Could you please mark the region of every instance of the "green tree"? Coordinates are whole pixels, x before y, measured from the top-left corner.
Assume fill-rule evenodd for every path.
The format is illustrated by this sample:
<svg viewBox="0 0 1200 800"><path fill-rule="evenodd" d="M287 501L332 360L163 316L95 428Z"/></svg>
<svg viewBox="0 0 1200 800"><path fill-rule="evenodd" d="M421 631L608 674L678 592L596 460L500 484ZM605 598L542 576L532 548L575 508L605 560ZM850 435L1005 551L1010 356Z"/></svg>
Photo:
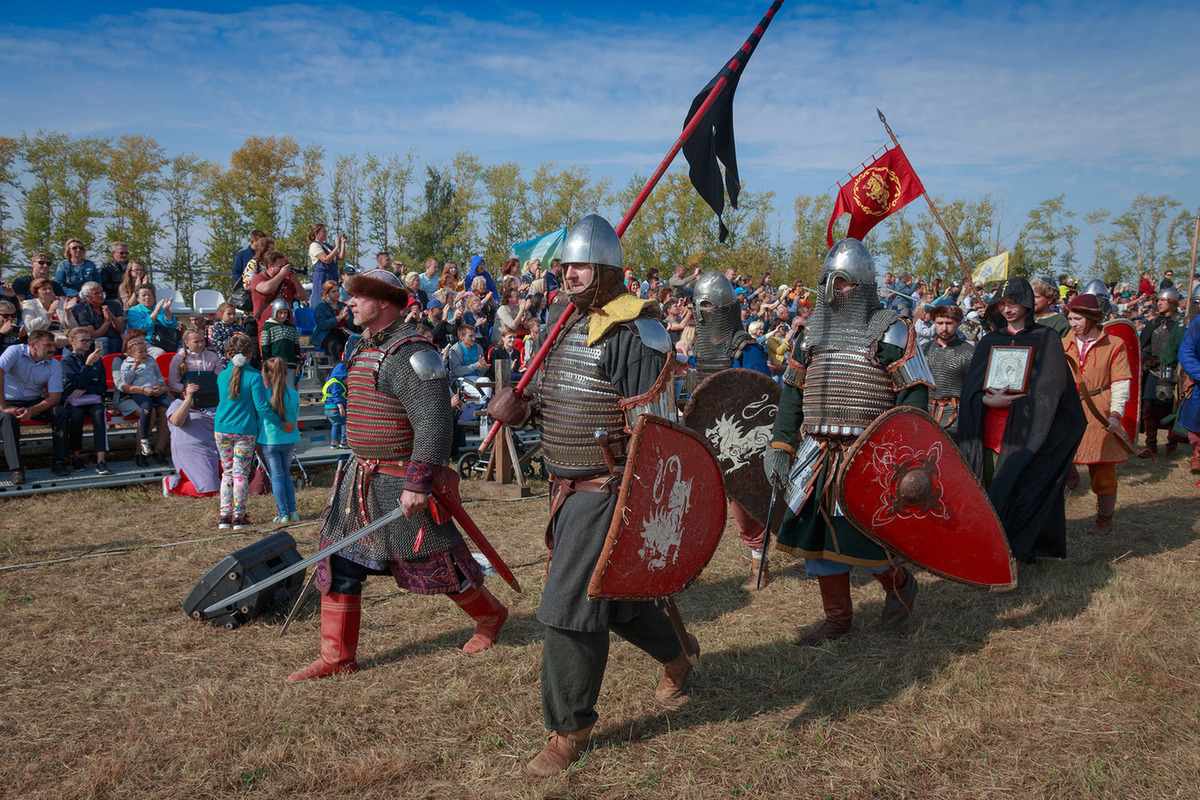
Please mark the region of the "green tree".
<svg viewBox="0 0 1200 800"><path fill-rule="evenodd" d="M215 285L227 294L231 287L227 268L214 274L205 274L201 261L191 244L191 229L201 214L201 207L198 201L210 164L190 154L170 158L169 168L161 184L161 190L167 204L162 231L168 240L159 248L165 252L160 262L160 269L175 288L181 291L189 299L197 289Z"/></svg>
<svg viewBox="0 0 1200 800"><path fill-rule="evenodd" d="M244 229L238 238L244 238L251 229L261 229L281 243L287 239L287 233L281 229L285 211L284 203L289 193L304 188L303 177L299 168L300 147L292 137L259 137L251 136L244 141L242 146L231 153L229 173L239 194L237 202Z"/></svg>
<svg viewBox="0 0 1200 800"><path fill-rule="evenodd" d="M0 264L11 264L18 260L13 248L16 242L15 231L6 223L13 218L10 210L14 193L19 192L18 174L15 170L15 163L20 151L20 140L9 137L0 137Z"/></svg>
<svg viewBox="0 0 1200 800"><path fill-rule="evenodd" d="M94 203L101 179L106 175L108 140L99 138L87 137L74 140L64 134L39 132L32 137L22 135L20 152L32 180L21 201L22 223L16 238L28 255L40 250L59 258L66 240L73 237L81 239L90 252L95 237L90 225L101 213Z"/></svg>
<svg viewBox="0 0 1200 800"><path fill-rule="evenodd" d="M153 248L162 229L155 216L155 205L163 184L162 170L169 164L165 149L153 139L137 135L124 135L108 152L108 180L105 197L111 222L105 230L107 242L124 241L129 245L132 258L150 265Z"/></svg>
<svg viewBox="0 0 1200 800"><path fill-rule="evenodd" d="M526 201L521 220L523 227L531 236L542 234L563 227L570 227L587 214L599 210L608 203L611 183L607 178L593 182L588 167L570 167L560 170L555 162L546 162L539 165L527 183ZM678 194L678 179L673 177L676 173L672 172L662 180L651 195L651 200L660 193ZM629 208L647 179L641 178L636 190L631 193L628 186L620 195L622 208Z"/></svg>
<svg viewBox="0 0 1200 800"><path fill-rule="evenodd" d="M801 279L806 287L814 287L818 282L825 257L829 249L827 242L827 228L834 204L835 196L832 192L821 196L799 195L794 202L793 243L791 249L791 268L789 272L793 280ZM840 227L835 225L835 241L844 236L847 223L843 222Z"/></svg>
<svg viewBox="0 0 1200 800"><path fill-rule="evenodd" d="M1099 208L1092 211L1084 216L1084 221L1093 227L1093 253L1092 274L1100 275L1105 271L1102 267L1102 256L1106 239L1103 226L1107 220L1111 217L1111 213L1103 208Z"/></svg>
<svg viewBox="0 0 1200 800"><path fill-rule="evenodd" d="M237 254L245 245L251 228L242 213L239 194L239 178L218 164L209 162L202 167L202 178L198 208L209 232L206 244L206 262L214 272L214 285L227 292L230 288L228 275Z"/></svg>
<svg viewBox="0 0 1200 800"><path fill-rule="evenodd" d="M1074 265L1074 240L1079 230L1068 221L1075 217L1075 213L1066 208L1064 193L1043 201L1029 211L1023 231L1030 260L1029 266L1035 275L1040 271L1052 273L1063 272L1070 274Z"/></svg>
<svg viewBox="0 0 1200 800"><path fill-rule="evenodd" d="M1190 276L1192 241L1195 231L1196 216L1189 211L1181 209L1177 215L1170 222L1167 235L1167 248L1162 259L1161 264L1164 272L1169 269L1176 273L1177 278L1176 282L1177 286L1187 285L1188 279L1179 280L1180 273L1186 273Z"/></svg>
<svg viewBox="0 0 1200 800"><path fill-rule="evenodd" d="M520 221L520 211L525 192L520 165L516 162L505 162L482 169L481 181L483 186L484 220L484 259L491 264L500 264L510 255L512 244L531 238L538 234L522 229Z"/></svg>
<svg viewBox="0 0 1200 800"><path fill-rule="evenodd" d="M323 190L322 181L325 175L323 163L325 152L320 144L309 144L302 149L299 173L299 184L295 201L291 209L289 229L282 241L277 241L277 248L282 252L292 253L304 263L307 257L307 232L312 224L325 222L326 211L322 194Z"/></svg>
<svg viewBox="0 0 1200 800"><path fill-rule="evenodd" d="M1173 215L1180 203L1166 195L1152 196L1140 192L1132 201L1128 211L1113 219L1110 239L1121 259L1122 277L1139 276L1142 271L1148 270L1155 275L1159 273L1158 255L1167 248L1166 235L1163 224L1169 215Z"/></svg>
<svg viewBox="0 0 1200 800"><path fill-rule="evenodd" d="M433 166L427 166L424 188L424 209L408 228L406 246L410 253L423 253L440 261L449 260L452 256L451 243L455 241L463 222L455 206L456 187L452 179Z"/></svg>
<svg viewBox="0 0 1200 800"><path fill-rule="evenodd" d="M335 165L330 206L333 213L333 224L330 234L344 233L347 237L346 259L348 263L359 264L363 252L364 212L364 175L362 167L357 155L339 155L335 160Z"/></svg>

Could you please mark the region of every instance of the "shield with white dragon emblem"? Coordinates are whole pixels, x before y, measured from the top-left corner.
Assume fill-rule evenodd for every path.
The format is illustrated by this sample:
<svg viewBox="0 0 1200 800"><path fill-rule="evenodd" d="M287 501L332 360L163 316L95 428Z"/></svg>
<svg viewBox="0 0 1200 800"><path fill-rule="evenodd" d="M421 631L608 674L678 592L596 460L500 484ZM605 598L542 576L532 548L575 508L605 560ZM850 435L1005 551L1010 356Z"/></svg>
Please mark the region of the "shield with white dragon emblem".
<svg viewBox="0 0 1200 800"><path fill-rule="evenodd" d="M714 553L726 523L726 503L721 469L705 441L692 431L660 417L646 414L639 417L628 445L628 455L614 517L588 588L588 598L645 600L669 597L682 591L699 575Z"/></svg>
<svg viewBox="0 0 1200 800"><path fill-rule="evenodd" d="M711 445L723 472L726 493L729 499L735 500L758 521L765 524L771 492L763 467L763 454L770 444L772 429L782 391L780 386L768 376L753 370L732 367L709 376L696 389L683 412L683 423L705 437Z"/></svg>
<svg viewBox="0 0 1200 800"><path fill-rule="evenodd" d="M1005 533L987 495L942 427L926 411L902 406L885 411L859 437L847 451L837 479L837 499L847 519L861 532L898 556L943 577L997 591L1011 590L1016 584L1016 571Z"/></svg>

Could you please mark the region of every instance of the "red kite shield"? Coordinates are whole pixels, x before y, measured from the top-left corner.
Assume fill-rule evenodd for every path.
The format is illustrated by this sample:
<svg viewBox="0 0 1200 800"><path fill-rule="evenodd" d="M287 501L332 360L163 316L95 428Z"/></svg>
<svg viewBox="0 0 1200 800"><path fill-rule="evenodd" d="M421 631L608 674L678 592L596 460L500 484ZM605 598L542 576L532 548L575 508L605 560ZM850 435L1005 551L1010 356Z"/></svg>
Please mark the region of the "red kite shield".
<svg viewBox="0 0 1200 800"><path fill-rule="evenodd" d="M670 597L684 590L699 574L714 554L725 525L726 503L721 468L705 441L692 431L660 417L646 414L639 417L628 446L628 456L612 524L588 588L588 598L643 600Z"/></svg>
<svg viewBox="0 0 1200 800"><path fill-rule="evenodd" d="M1122 425L1131 443L1137 441L1138 420L1141 403L1142 376L1141 369L1141 347L1137 330L1131 321L1124 319L1115 319L1104 324L1104 332L1122 339L1125 345L1132 377L1130 391L1130 400L1127 404L1122 419Z"/></svg>
<svg viewBox="0 0 1200 800"><path fill-rule="evenodd" d="M887 550L942 577L998 591L1010 590L1016 586L1016 570L1004 530L987 496L948 435L926 411L899 406L880 415L847 451L837 482L838 501L848 521Z"/></svg>
<svg viewBox="0 0 1200 800"><path fill-rule="evenodd" d="M683 412L683 424L705 437L711 446L723 471L726 494L763 524L770 502L771 488L763 468L763 453L769 447L773 425L782 391L780 386L769 377L757 371L740 368L729 368L707 377L693 393Z"/></svg>

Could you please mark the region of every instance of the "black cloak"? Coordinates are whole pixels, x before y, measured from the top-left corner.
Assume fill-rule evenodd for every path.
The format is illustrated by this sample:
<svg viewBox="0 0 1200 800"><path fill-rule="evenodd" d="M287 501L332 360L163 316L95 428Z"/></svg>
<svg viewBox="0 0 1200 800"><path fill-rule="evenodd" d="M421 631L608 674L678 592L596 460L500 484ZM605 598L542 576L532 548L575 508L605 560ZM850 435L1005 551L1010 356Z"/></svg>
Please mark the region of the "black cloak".
<svg viewBox="0 0 1200 800"><path fill-rule="evenodd" d="M1035 323L1032 316L1033 294L1028 280L1016 277L1003 283L984 316L994 328L977 343L962 389L958 445L969 466L982 478L985 446L983 441L984 383L991 350L997 346L1029 346L1034 349L1027 393L1012 403L988 493L1007 535L1014 558L1029 563L1037 556L1065 557L1066 539L1064 484L1071 462L1086 427L1086 420L1059 336L1053 329ZM1006 297L1030 310L1024 330L1012 335L998 309L998 302Z"/></svg>

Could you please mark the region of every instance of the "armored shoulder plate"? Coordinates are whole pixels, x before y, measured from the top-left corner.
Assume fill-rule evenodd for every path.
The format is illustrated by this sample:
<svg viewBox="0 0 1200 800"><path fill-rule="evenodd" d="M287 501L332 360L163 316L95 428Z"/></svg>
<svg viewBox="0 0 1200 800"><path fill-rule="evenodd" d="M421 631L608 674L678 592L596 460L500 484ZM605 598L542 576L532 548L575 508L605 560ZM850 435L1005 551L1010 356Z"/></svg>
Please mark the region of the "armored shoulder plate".
<svg viewBox="0 0 1200 800"><path fill-rule="evenodd" d="M434 380L445 376L446 372L444 363L438 353L434 349L422 348L410 356L409 361L418 379L422 381Z"/></svg>
<svg viewBox="0 0 1200 800"><path fill-rule="evenodd" d="M906 348L908 343L910 333L908 324L902 319L898 319L889 326L883 334L882 341L896 346L902 348Z"/></svg>
<svg viewBox="0 0 1200 800"><path fill-rule="evenodd" d="M658 320L646 317L638 317L633 324L639 337L646 346L665 354L672 352L673 348L670 336L664 325Z"/></svg>

